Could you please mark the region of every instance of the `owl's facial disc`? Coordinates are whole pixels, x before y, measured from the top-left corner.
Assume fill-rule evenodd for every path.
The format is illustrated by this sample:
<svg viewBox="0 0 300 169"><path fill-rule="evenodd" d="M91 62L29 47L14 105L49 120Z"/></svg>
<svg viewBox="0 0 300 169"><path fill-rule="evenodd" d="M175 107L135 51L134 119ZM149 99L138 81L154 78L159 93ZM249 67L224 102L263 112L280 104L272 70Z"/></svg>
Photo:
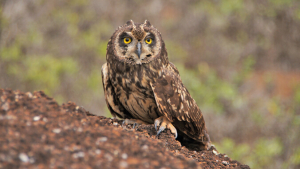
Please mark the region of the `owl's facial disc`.
<svg viewBox="0 0 300 169"><path fill-rule="evenodd" d="M154 34L150 32L145 32L143 37L139 39L131 32L123 32L119 37L119 46L121 50L121 51L117 52L121 54L122 55L118 55L124 58L126 62L129 62L134 64L138 64L149 63L155 55L154 51L158 51L154 49L157 48L156 44L156 40Z"/></svg>

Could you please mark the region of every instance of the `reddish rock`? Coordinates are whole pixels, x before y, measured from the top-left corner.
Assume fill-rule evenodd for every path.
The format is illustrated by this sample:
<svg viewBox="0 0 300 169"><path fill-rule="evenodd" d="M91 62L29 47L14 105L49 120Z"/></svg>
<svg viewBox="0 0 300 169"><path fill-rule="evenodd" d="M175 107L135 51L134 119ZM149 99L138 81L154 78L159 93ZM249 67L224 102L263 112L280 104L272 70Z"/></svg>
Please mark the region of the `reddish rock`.
<svg viewBox="0 0 300 169"><path fill-rule="evenodd" d="M133 129L131 125L126 126L122 126L122 121L117 119L112 119L101 116L95 116L72 102L59 106L55 100L47 96L41 91L32 93L0 89L0 168L88 168L119 168L123 169L128 168L132 169L139 168L246 168L250 168L246 165L243 165L223 154L219 154L215 148L212 148L208 151L194 151L181 146L181 145L168 130L160 134L157 139L156 132L153 125L141 125Z"/></svg>

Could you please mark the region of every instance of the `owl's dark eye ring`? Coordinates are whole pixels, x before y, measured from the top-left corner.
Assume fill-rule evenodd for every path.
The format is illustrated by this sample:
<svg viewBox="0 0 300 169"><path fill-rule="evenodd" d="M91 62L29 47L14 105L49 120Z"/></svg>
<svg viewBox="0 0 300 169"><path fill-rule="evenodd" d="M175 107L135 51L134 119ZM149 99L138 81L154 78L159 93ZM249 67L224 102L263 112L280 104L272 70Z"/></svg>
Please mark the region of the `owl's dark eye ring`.
<svg viewBox="0 0 300 169"><path fill-rule="evenodd" d="M132 41L131 38L127 37L124 38L124 43L127 44L128 44Z"/></svg>
<svg viewBox="0 0 300 169"><path fill-rule="evenodd" d="M152 39L151 38L147 38L146 40L145 38L145 42L148 44L151 44L152 43Z"/></svg>

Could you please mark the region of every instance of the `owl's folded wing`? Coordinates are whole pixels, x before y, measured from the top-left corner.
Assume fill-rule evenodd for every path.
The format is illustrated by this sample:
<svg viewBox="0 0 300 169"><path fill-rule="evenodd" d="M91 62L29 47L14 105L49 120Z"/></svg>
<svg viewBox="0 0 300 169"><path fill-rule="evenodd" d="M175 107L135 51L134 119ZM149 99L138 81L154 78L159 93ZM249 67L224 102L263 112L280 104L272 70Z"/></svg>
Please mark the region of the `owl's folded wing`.
<svg viewBox="0 0 300 169"><path fill-rule="evenodd" d="M107 63L105 63L102 67L101 71L102 75L102 79L103 87L105 98L108 108L113 116L115 117L117 116L120 118L132 118L128 116L130 115L128 112L121 104L116 97L113 87L109 78L108 71Z"/></svg>
<svg viewBox="0 0 300 169"><path fill-rule="evenodd" d="M195 101L191 96L188 91L183 84L177 69L171 62L168 67L163 70L160 77L153 83L151 85L155 98L158 107L160 111L176 128L190 137L196 140L200 141L209 142L210 140L206 130L205 123L203 116L200 110Z"/></svg>

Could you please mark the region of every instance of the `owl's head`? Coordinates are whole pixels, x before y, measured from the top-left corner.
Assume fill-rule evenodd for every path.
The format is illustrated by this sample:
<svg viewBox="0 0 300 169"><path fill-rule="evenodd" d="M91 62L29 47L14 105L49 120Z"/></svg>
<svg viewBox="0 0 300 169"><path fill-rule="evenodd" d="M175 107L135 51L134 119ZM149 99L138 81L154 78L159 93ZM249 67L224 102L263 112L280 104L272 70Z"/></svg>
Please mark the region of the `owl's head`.
<svg viewBox="0 0 300 169"><path fill-rule="evenodd" d="M118 28L114 33L111 38L110 42L108 43L107 54L107 60L111 57L115 57L120 61L132 64L141 64L148 63L155 59L162 56L167 60L167 54L164 43L158 30L151 25L149 21L146 20L143 24L136 24L131 20L124 25Z"/></svg>

